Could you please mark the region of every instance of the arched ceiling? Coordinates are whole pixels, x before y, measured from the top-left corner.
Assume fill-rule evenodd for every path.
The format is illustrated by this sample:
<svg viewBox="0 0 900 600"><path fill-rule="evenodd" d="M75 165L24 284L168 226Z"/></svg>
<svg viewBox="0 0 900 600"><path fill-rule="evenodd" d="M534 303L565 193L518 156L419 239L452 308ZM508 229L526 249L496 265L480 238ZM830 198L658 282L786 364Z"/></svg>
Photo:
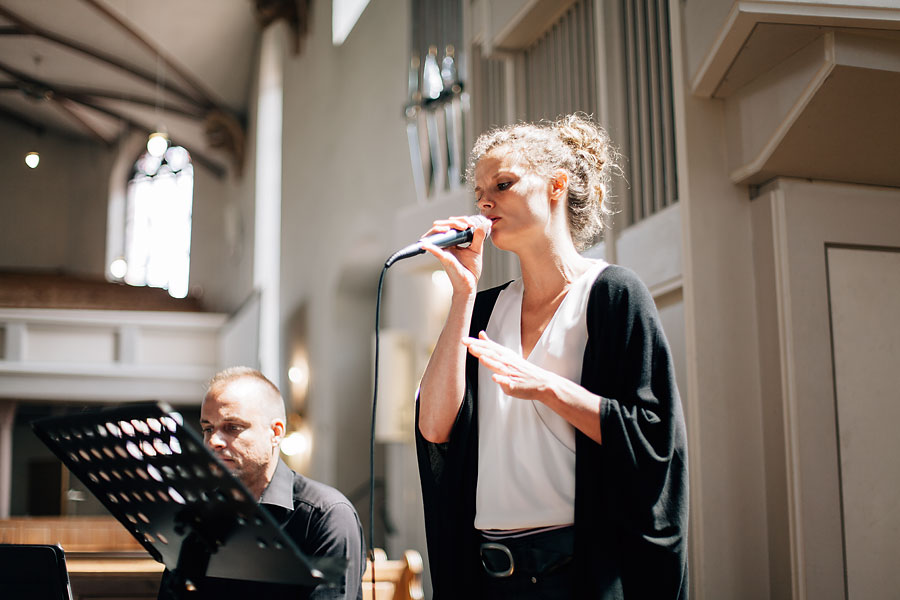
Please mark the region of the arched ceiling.
<svg viewBox="0 0 900 600"><path fill-rule="evenodd" d="M297 13L298 0L0 0L0 118L12 119L32 129L86 137L111 145L130 129L148 133L163 126L173 141L188 148L196 158L221 173L230 165L240 170L247 108L251 90L253 66L261 23L270 20L272 9Z"/></svg>

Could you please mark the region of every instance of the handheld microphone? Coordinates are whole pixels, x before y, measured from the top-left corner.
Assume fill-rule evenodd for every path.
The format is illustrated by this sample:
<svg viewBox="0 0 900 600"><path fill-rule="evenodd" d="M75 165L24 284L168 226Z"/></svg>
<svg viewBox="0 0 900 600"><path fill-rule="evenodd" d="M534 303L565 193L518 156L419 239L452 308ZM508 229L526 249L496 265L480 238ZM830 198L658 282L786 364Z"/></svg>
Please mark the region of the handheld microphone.
<svg viewBox="0 0 900 600"><path fill-rule="evenodd" d="M447 248L471 242L474 235L475 227L471 226L464 230L453 230L428 236L395 252L385 263L385 267L389 267L397 261L424 253L424 243L430 243L441 248ZM490 223L484 216L477 215L477 219L483 219Z"/></svg>

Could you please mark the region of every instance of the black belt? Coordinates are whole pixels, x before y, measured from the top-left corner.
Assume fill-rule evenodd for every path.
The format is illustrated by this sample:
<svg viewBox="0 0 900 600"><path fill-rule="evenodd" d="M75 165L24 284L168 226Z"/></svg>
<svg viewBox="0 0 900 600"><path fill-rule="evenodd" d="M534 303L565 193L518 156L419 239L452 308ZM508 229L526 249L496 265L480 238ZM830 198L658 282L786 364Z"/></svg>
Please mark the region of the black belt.
<svg viewBox="0 0 900 600"><path fill-rule="evenodd" d="M570 526L523 536L494 539L481 538L480 551L481 561L485 572L488 576L496 578L506 578L514 574L526 576L547 575L563 567L573 560L574 527Z"/></svg>

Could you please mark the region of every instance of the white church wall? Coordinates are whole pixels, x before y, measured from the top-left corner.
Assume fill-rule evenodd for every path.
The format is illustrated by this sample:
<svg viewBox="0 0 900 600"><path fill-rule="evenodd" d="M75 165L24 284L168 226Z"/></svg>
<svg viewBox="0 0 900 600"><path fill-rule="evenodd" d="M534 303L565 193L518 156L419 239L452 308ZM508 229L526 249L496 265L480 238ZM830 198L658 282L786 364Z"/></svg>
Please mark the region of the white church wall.
<svg viewBox="0 0 900 600"><path fill-rule="evenodd" d="M4 118L0 123L0 139L14 141L0 146L0 269L57 271L102 278L106 268L107 224L108 204L113 185L119 185L124 194L128 174L120 181L110 176L118 152L133 152L134 144L127 143L108 149L99 144L47 132L39 137ZM220 179L202 166L195 165L192 238L191 294L200 294L206 307L218 312L233 312L251 294L253 170L245 167L242 178L232 173ZM34 146L41 154L41 162L35 170L23 164L26 147ZM252 165L252 140L248 149L248 163Z"/></svg>
<svg viewBox="0 0 900 600"><path fill-rule="evenodd" d="M378 0L369 3L343 45L332 46L330 10L313 10L313 22L297 56L289 52L285 59L284 94L281 312L285 332L292 315L304 305L310 374L309 393L304 413L315 437L309 474L349 494L368 481L368 429L371 401L372 338L375 316L375 291L381 266L392 250L393 217L401 208L416 203L406 139L404 114L408 59L409 16L404 5ZM393 274L389 273L385 287L390 288ZM360 510L365 524L368 511ZM365 509L365 498L356 507Z"/></svg>
<svg viewBox="0 0 900 600"><path fill-rule="evenodd" d="M73 274L102 276L104 265L105 233L108 171L112 163L113 152L99 144L46 132L40 136L6 119L0 119L0 172L0 269L26 269L63 271ZM32 150L40 151L41 161L36 169L28 168L24 162L25 153Z"/></svg>

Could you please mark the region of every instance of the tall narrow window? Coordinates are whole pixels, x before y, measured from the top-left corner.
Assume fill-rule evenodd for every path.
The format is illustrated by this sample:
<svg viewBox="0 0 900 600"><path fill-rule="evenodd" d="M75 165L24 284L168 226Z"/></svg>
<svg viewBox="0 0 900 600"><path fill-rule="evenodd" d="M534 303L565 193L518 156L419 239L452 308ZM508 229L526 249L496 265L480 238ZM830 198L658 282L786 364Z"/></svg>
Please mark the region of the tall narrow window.
<svg viewBox="0 0 900 600"><path fill-rule="evenodd" d="M332 25L333 45L337 46L343 43L353 28L368 4L370 0L334 0L332 6Z"/></svg>
<svg viewBox="0 0 900 600"><path fill-rule="evenodd" d="M154 157L146 152L136 161L127 191L125 211L125 246L124 265L120 265L120 275L127 284L165 288L172 297L182 298L187 296L189 275L193 186L193 170L189 153L183 147L173 146L167 150L163 157Z"/></svg>

